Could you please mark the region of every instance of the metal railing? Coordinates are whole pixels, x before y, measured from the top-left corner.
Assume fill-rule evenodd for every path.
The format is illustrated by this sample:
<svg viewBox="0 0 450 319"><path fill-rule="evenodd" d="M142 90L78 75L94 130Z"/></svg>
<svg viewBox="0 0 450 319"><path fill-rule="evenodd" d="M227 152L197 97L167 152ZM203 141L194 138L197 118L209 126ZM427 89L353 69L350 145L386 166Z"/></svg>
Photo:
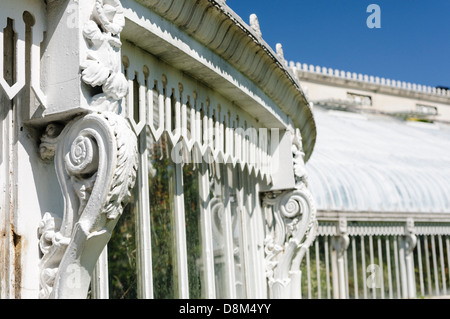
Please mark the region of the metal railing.
<svg viewBox="0 0 450 319"><path fill-rule="evenodd" d="M301 268L303 274L302 287L302 296L306 299L386 299L448 297L450 284L450 234L422 234L416 236L416 243L411 255L412 272L408 270L407 247L405 250L404 235L349 235L348 244L341 257L336 252L336 236L324 235L318 236L308 252ZM340 257L342 260L342 271L338 266ZM408 279L410 275L412 280Z"/></svg>

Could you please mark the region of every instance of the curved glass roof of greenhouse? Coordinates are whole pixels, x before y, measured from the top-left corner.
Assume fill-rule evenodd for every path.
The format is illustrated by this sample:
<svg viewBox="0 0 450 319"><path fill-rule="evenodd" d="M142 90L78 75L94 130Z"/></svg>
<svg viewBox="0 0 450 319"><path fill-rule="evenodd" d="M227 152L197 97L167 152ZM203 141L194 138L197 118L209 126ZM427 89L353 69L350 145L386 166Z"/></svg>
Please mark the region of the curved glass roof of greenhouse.
<svg viewBox="0 0 450 319"><path fill-rule="evenodd" d="M431 212L435 213L450 212L450 126L418 122L407 122L385 115L362 114L329 110L316 107L314 112L318 130L318 135L316 147L307 167L310 188L315 198L318 210L327 211L382 212Z"/></svg>

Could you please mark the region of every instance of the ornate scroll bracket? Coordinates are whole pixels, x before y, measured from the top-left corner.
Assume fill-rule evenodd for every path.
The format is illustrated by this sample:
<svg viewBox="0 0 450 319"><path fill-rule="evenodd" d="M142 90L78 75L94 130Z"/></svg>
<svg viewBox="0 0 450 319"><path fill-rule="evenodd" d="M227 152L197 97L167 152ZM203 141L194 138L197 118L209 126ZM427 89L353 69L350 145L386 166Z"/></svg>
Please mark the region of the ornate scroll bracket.
<svg viewBox="0 0 450 319"><path fill-rule="evenodd" d="M300 265L309 247L314 240L317 232L316 210L313 198L307 187L307 179L304 164L304 155L300 133L298 129L293 140L292 152L296 185L293 190L266 193L263 199L263 206L266 216L266 235L265 242L266 264L266 274L269 285L271 298L301 298L301 276Z"/></svg>
<svg viewBox="0 0 450 319"><path fill-rule="evenodd" d="M134 135L125 119L113 113L105 112L101 114L90 114L74 120L67 125L56 140L55 155L55 166L59 182L64 195L65 207L62 222L49 213L45 214L39 226L40 246L43 256L41 263L41 298L86 298L92 272L98 258L111 236L113 230L123 210L131 195L130 190L134 187L137 167L137 143ZM48 157L48 151L43 153Z"/></svg>

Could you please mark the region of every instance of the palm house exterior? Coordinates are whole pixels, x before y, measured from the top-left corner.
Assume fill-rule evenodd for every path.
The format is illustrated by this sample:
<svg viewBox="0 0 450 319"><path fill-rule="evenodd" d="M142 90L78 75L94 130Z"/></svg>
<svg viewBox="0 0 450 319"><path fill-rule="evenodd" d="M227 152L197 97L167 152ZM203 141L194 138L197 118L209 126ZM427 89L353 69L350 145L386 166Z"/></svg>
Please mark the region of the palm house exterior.
<svg viewBox="0 0 450 319"><path fill-rule="evenodd" d="M450 94L448 88L435 88L372 76L353 73L300 63L290 62L290 66L313 104L318 136L314 154L306 165L310 188L316 202L318 225L317 238L309 250L301 269L308 275L302 283L303 296L310 298L384 298L417 298L444 297L450 295L450 223Z"/></svg>

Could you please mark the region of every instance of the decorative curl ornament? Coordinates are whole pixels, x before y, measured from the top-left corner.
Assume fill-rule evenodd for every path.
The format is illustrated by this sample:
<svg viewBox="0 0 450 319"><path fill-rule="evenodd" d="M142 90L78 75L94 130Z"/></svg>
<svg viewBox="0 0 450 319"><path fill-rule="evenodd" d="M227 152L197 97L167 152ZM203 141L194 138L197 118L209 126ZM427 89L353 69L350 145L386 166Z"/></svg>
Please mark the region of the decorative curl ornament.
<svg viewBox="0 0 450 319"><path fill-rule="evenodd" d="M296 217L301 214L301 204L302 197L297 194L289 194L289 196L283 196L280 201L280 210L283 217L292 219Z"/></svg>
<svg viewBox="0 0 450 319"><path fill-rule="evenodd" d="M70 151L66 156L65 160L66 168L72 175L79 174L90 174L97 170L98 166L98 157L97 148L94 141L90 138L85 136L86 132L82 132L73 142L71 146Z"/></svg>

